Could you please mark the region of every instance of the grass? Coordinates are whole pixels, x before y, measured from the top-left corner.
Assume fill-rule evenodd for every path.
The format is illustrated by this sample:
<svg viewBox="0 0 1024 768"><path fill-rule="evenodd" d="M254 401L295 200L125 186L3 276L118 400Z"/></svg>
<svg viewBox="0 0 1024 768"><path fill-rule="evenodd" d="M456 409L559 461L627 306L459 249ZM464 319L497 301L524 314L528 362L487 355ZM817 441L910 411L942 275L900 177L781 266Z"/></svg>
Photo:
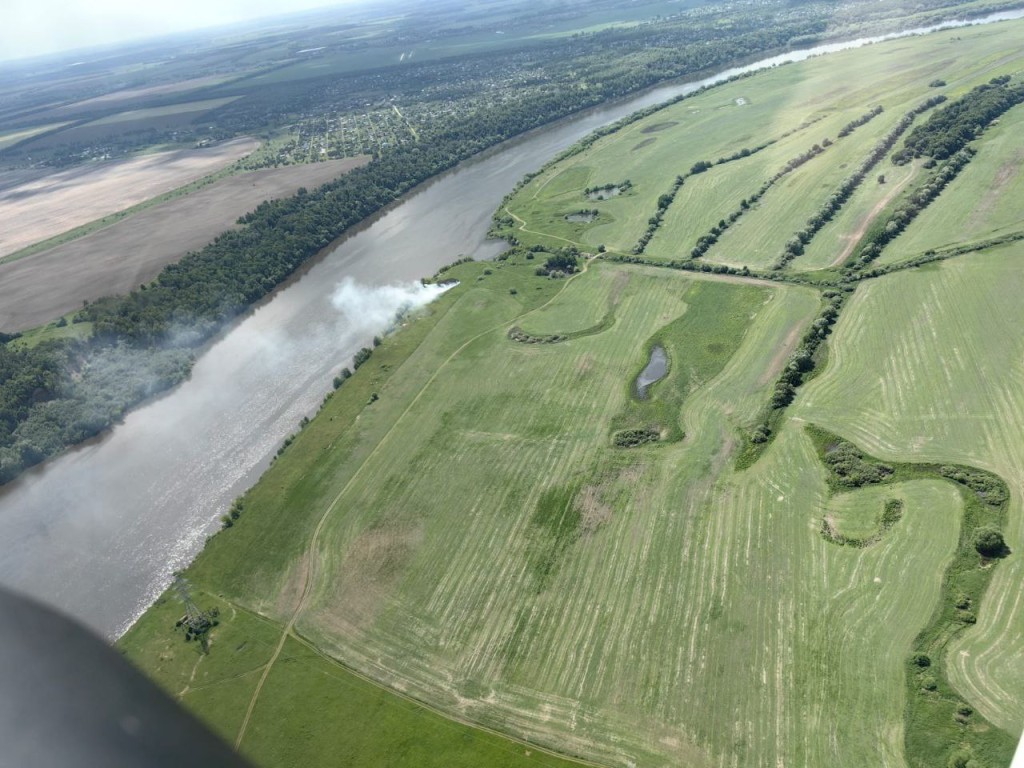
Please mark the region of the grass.
<svg viewBox="0 0 1024 768"><path fill-rule="evenodd" d="M1020 385L1020 360L1024 359L1024 347L1019 337L1005 331L1022 323L1018 263L1024 250L1017 244L872 281L858 290L837 327L829 370L807 386L793 413L848 437L882 459L964 463L986 469L1006 479L1014 490L1005 532L1010 549L1018 553L1024 545L1020 508L1020 468L1024 459L1019 435L1024 426L1024 392ZM989 591L977 609L978 625L951 643L946 655L950 683L988 720L1013 735L1020 735L1024 709L1015 693L1024 683L1024 672L1016 660L1024 613L1016 586L1022 578L1019 558L1011 557L995 571Z"/></svg>
<svg viewBox="0 0 1024 768"><path fill-rule="evenodd" d="M609 766L942 766L959 753L992 768L1006 764L1023 720L1021 565L1024 404L1024 339L1005 330L1024 326L1019 264L1024 244L1015 243L861 283L848 299L813 375L773 423L774 439L742 470L734 462L742 437L762 413L795 345L821 309L821 294L809 287L589 259L584 272L564 281L538 277L524 251L491 265L463 264L451 272L463 282L374 352L246 496L240 521L213 539L188 573L195 586L259 639L244 662L219 635L201 665L162 660L169 633L157 607L124 639L125 647L174 691L197 669L214 683L183 698L233 739L251 706L241 748L269 765L318 765L340 755L353 764L494 764L527 758L527 742ZM718 88L638 121L545 168L507 201L522 243L629 251L677 173L767 138L780 139L768 149L688 179L650 245L652 259L665 259L759 173L882 102L887 111L780 182L708 253L711 261L744 251L759 260L796 229L905 109L929 96L928 81L943 76L955 94L1019 61L1018 24L899 41L775 70ZM794 270L815 269L881 199L872 177ZM1005 479L1010 500L993 504L945 476L944 464ZM990 523L1003 527L1012 555L996 565L982 560L971 545L975 528ZM639 402L631 385L657 343L668 352L669 373ZM882 482L850 489L830 470L839 436L854 444L849 466ZM484 749L484 735L457 720L524 740L494 742L501 753L461 752L443 739L454 728L466 749ZM629 179L632 189L607 201L586 201L583 189ZM247 665L279 647L256 697ZM657 432L660 439L623 449L613 439L619 430ZM564 214L583 207L601 211L592 224L567 222ZM511 327L558 343L521 343L509 337ZM355 728L329 727L351 717Z"/></svg>
<svg viewBox="0 0 1024 768"><path fill-rule="evenodd" d="M877 221L886 209L903 191L913 189L913 185L921 172L921 164L916 162L900 166L895 166L883 160L858 188L833 220L824 226L808 246L803 254L793 261L791 268L797 271L823 269L846 262L855 252L856 244L873 222ZM884 175L885 183L879 183L878 175Z"/></svg>
<svg viewBox="0 0 1024 768"><path fill-rule="evenodd" d="M783 179L727 231L705 256L706 261L736 266L768 267L779 257L784 245L906 111L938 92L927 84L940 77L948 83L941 91L953 98L993 76L1019 68L1022 57L1013 42L1019 25L1009 24L975 30L956 30L831 55L761 73L680 102L601 138L587 149L549 167L523 187L508 203L507 210L518 219L513 234L524 243L546 245L572 243L587 251L603 245L612 252L629 253L657 209L657 198L671 188L673 180L700 160L712 160L774 140L775 144L746 158L719 166L686 180L645 252L648 258L670 260L686 258L698 238L731 212L785 163L827 137L835 141L840 128L879 103L886 111ZM791 267L797 270L828 268L842 253L847 242L882 212L875 210L896 187L909 192L913 181L904 179L910 168L896 168L882 161L832 223L823 229ZM1005 190L995 224L978 221L979 238L1013 216L1018 175L1012 175L1013 127L1008 115L999 131L1003 158L992 160L989 177L1002 172ZM634 185L627 193L604 201L589 201L583 190L627 179ZM600 211L592 223L569 223L564 216L582 208ZM956 239L956 218L946 215L939 230ZM978 193L980 183L960 193L957 206ZM887 175L887 185L876 183L879 172Z"/></svg>
<svg viewBox="0 0 1024 768"><path fill-rule="evenodd" d="M811 317L819 302L811 290L708 283L648 270L595 264L571 282L533 277L531 261L517 263L501 262L479 283L480 265L460 266L463 287L443 298L431 316L389 339L327 405L245 500L245 511L235 527L214 538L189 573L197 587L280 621L294 596L296 567L316 516L344 488L317 552L313 600L297 626L303 637L352 668L381 680L380 659L389 658L384 682L447 712L566 751L604 759L639 753L662 764L684 758L704 759L706 746L681 740L671 698L688 688L679 678L655 695L645 693L660 665L658 648L679 642L680 609L696 621L680 585L670 587L680 600L649 593L649 582L668 561L679 574L684 561L669 553L698 546L687 535L702 533L704 513L688 522L662 514L660 490L684 505L695 484L709 492L711 479L701 456L718 452L717 471L723 471L732 431L718 396L750 416L764 393L774 345L769 342ZM610 425L630 397L628 388L653 327L691 316L690 335L708 329L710 307L731 300L741 331L730 347L693 361L696 373L710 378L690 395L714 400L715 408L685 404L682 418L691 444L651 446L632 452L610 447ZM554 345L520 345L504 335L526 298L537 307L557 290L571 305L577 292L607 299L623 268L631 275L619 294L615 324L601 333ZM278 662L269 676L242 748L266 755L258 726L264 701L273 713L306 688L306 672L277 689ZM558 724L563 677L577 678L577 705L586 716L575 736ZM648 564L633 559L629 529L655 547ZM632 564L618 575L629 587L620 592L601 564L618 560ZM506 319L439 368L439 363L497 318ZM656 621L650 637L630 617L639 606ZM597 623L587 617L594 599L606 602L611 614ZM631 492L641 476L655 485L639 496ZM327 729L308 749L318 750L319 739L341 739L337 729ZM545 607L565 601L565 620ZM627 653L631 635L644 651L638 656ZM566 664L567 654L582 654L587 664ZM292 738L281 741L280 750L299 749ZM379 391L380 400L366 406L368 391ZM218 643L205 664L217 666ZM424 390L425 378L435 369L438 375ZM482 378L499 385L482 389Z"/></svg>
<svg viewBox="0 0 1024 768"><path fill-rule="evenodd" d="M1016 139L1024 127L1024 109L1018 107L1009 111L985 135L978 154L964 170L960 179L912 223L910 227L885 250L879 260L880 264L896 263L920 255L926 251L988 239L1024 229L1020 203L1024 196L1024 174L1020 173L1024 150Z"/></svg>
<svg viewBox="0 0 1024 768"><path fill-rule="evenodd" d="M945 561L940 600L927 625L920 631L904 664L906 672L906 755L910 766L924 768L953 762L955 754L982 761L983 765L1007 765L1013 757L1017 739L993 727L960 697L947 678L947 649L959 636L963 636L976 620L975 608L982 602L998 563L981 556L974 548L974 531L989 525L1002 530L1007 521L1007 488L997 476L972 467L931 464L895 463L885 465L891 474L877 483L833 499L828 514L836 511L863 524L863 505L876 506L880 495L899 498L906 510L919 490L929 489L935 494L919 507L930 511L949 504L936 503L938 493L959 493L962 519L953 556ZM814 426L807 429L823 461L842 439ZM986 497L948 479L954 470L984 480L992 491ZM879 516L879 531L861 534L874 546L897 524L883 512ZM833 489L842 484L838 475L831 475L829 482ZM862 460L877 465L878 459L866 456Z"/></svg>
<svg viewBox="0 0 1024 768"><path fill-rule="evenodd" d="M70 313L54 322L25 331L20 335L15 343L19 346L33 347L45 341L69 338L87 340L92 334L93 324L88 322L76 323L71 322L74 313ZM66 324L62 326L58 325L62 318Z"/></svg>
<svg viewBox="0 0 1024 768"><path fill-rule="evenodd" d="M680 440L684 435L680 419L682 405L693 390L714 378L734 355L741 344L747 327L759 308L772 295L764 289L749 285L699 282L692 285L683 295L687 312L657 331L643 346L647 354L640 362L632 379L626 383L630 394L622 410L612 421L613 430L644 429L661 433L666 440ZM641 400L636 397L634 383L654 346L661 346L667 351L669 370L665 378L650 387L648 399Z"/></svg>

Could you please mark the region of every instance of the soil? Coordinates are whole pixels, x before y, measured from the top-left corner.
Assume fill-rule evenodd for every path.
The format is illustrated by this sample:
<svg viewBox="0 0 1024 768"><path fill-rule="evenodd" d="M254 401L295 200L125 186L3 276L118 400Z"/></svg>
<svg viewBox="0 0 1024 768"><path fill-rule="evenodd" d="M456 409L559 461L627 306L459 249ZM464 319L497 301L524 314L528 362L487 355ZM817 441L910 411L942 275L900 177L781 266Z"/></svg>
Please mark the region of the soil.
<svg viewBox="0 0 1024 768"><path fill-rule="evenodd" d="M291 195L300 187L314 188L368 161L365 157L265 170L228 177L194 193L148 208L105 229L23 259L0 265L0 331L17 331L39 326L80 307L83 301L127 292L154 278L163 267L202 247L233 225L239 217L256 207L261 201Z"/></svg>
<svg viewBox="0 0 1024 768"><path fill-rule="evenodd" d="M8 255L28 246L173 190L207 175L250 153L260 145L255 138L242 138L201 149L179 150L143 156L121 161L85 165L29 179L19 172L9 179L7 173L0 173L0 218L6 223L0 231L0 257Z"/></svg>

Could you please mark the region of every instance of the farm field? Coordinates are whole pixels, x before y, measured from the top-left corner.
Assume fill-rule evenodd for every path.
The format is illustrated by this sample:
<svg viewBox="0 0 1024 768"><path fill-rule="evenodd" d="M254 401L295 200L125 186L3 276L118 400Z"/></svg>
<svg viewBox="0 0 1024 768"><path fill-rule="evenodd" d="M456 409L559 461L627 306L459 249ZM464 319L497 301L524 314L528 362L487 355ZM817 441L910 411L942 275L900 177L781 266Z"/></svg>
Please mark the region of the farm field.
<svg viewBox="0 0 1024 768"><path fill-rule="evenodd" d="M928 84L941 76L947 84L940 91L952 98L1006 70L1011 72L1023 59L1012 43L1019 27L1009 24L968 32L947 32L831 55L750 76L687 99L622 128L572 156L549 166L517 193L506 208L515 219L516 238L531 244L542 233L592 250L603 244L609 251L630 254L658 208L658 197L671 190L676 175L686 175L699 160L711 162L775 141L765 149L686 178L643 254L650 259L669 260L688 258L697 238L731 213L789 160L830 139L835 143L780 180L727 229L704 256L706 262L766 269L778 259L787 240L795 233L905 113L939 92ZM913 188L904 170L884 159L834 220L815 238L793 268L816 269L831 266L846 249L851 239L892 201ZM633 184L629 191L606 200L590 199L585 190L628 180ZM885 111L844 138L836 137L840 129L880 104ZM599 211L593 221L567 222L565 216L581 210ZM1005 183L1013 184L1012 162L1003 162ZM1013 124L994 130L1010 137ZM888 184L877 184L878 173L887 175Z"/></svg>
<svg viewBox="0 0 1024 768"><path fill-rule="evenodd" d="M1020 172L1024 159L1024 149L1017 138L1024 127L1024 110L1016 108L1004 115L998 124L987 131L979 153L964 171L957 184L925 211L885 251L879 260L880 264L897 263L920 255L929 249L942 250L959 244L976 242L1024 230L1024 208L1020 205L1024 195L1024 175Z"/></svg>
<svg viewBox="0 0 1024 768"><path fill-rule="evenodd" d="M952 102L1001 74L1019 83L1021 22L890 42L758 73L687 98L579 145L524 181L495 214L495 231L518 244L496 262L458 264L442 275L461 282L383 341L293 439L186 573L200 605L220 610L205 656L172 628L183 609L170 592L120 641L127 655L261 765L328 765L339 752L366 766L382 753L393 765L505 764L478 749L500 749L512 766L562 755L603 766L778 767L782 766L1007 767L1024 725L1024 605L1020 553L1024 547L1024 343L1020 241L887 274L843 268L846 255L923 182L927 161L896 167L885 156L790 264L772 269L784 246L908 111L941 92ZM978 156L885 251L880 266L934 214L928 236L957 242L955 214L978 217L963 236L983 238L1015 226L1017 105L971 143ZM369 706L404 709L393 727L326 728ZM656 349L665 352L667 369L642 397L635 382ZM688 260L696 238L739 210L701 259ZM1007 545L987 554L976 536L995 525ZM431 744L444 730L459 733L465 749ZM317 722L307 722L298 701L316 701ZM750 195L798 157L753 204ZM352 707L347 691L379 702Z"/></svg>
<svg viewBox="0 0 1024 768"><path fill-rule="evenodd" d="M685 566L711 538L727 534L731 558L748 546L749 524L731 516L709 520L706 505L729 466L730 418L750 418L769 383L778 341L810 319L819 303L813 290L703 282L632 269L624 286L621 269L598 264L565 288L566 301L608 305L615 294L615 322L608 330L558 345L524 345L510 341L501 326L463 347L417 400L398 399L399 419L382 440L324 456L337 470L316 472L344 492L318 489L315 510L328 505L348 513L325 518L313 592L297 630L363 672L387 673L386 681L438 705L479 722L512 722L532 740L565 748L564 707L579 707L579 729L567 749L618 761L637 748L659 763L706 758L713 732L710 715L691 737L678 719L718 685L718 661L709 671L699 658L713 649L678 644L681 625L699 632L724 597L730 621L747 609L741 592L723 594ZM611 424L630 398L630 382L644 362L644 345L653 330L687 316L690 292L704 309L677 343L692 346L708 328L707 308L729 299L745 305L746 328L735 338L709 342L711 359L684 379L666 379L661 386L686 389L695 400L681 413L688 439L631 456L609 446ZM201 558L192 573L196 584L284 621L299 560L279 541L278 554L253 571L251 560L207 570ZM751 680L736 680L728 695L759 711L750 719L761 739L775 731L775 706ZM656 678L656 669L673 646L679 668L655 698L642 693ZM553 314L521 326L529 332L547 331L559 316ZM629 497L637 472L651 482L650 493ZM586 506L564 522L559 518L574 495ZM475 377L506 381L500 392L484 392ZM379 445L358 468L341 458ZM246 537L270 533L239 523L236 531ZM758 673L780 674L774 655ZM455 474L434 470L454 461L465 470ZM608 607L604 619L591 615L595 601ZM568 654L592 659L591 663L566 665ZM475 289L454 307L468 312ZM413 463L418 481L398 480ZM379 403L393 403L394 395L384 386ZM228 547L235 528L213 541ZM340 593L332 586L339 577L352 587ZM567 378L573 386L562 389L547 382ZM755 640L743 631L735 639L742 646ZM616 572L605 572L605 562L621 562ZM568 616L549 608L566 601ZM480 559L494 560L494 568L479 569ZM455 536L459 546L436 548ZM536 465L560 467L543 473ZM522 457L506 467L506 456Z"/></svg>
<svg viewBox="0 0 1024 768"><path fill-rule="evenodd" d="M797 401L793 414L844 435L883 459L968 463L995 472L1009 482L1012 493L1010 524L1005 533L1011 551L1024 549L1024 517L1020 506L1024 483L1024 447L1019 437L1024 426L1024 391L1021 387L1021 361L1024 357L1024 340L1014 331L1024 319L1019 297L1023 282L1019 266L1024 246L1017 244L881 278L860 288L837 328L829 368ZM1019 585L1024 577L1019 558L1010 558L997 569L990 590L978 613L978 626L955 641L948 654L950 675L964 696L993 723L1018 736L1024 723L1024 704L1017 693L1024 685L1020 640L1024 627Z"/></svg>
<svg viewBox="0 0 1024 768"><path fill-rule="evenodd" d="M804 253L792 262L793 270L812 270L838 266L847 261L861 238L891 203L899 198L900 193L912 187L921 172L920 163L909 163L902 166L886 165L879 169L885 178L885 183L880 183L874 174L857 189L837 216L822 229L806 248Z"/></svg>
<svg viewBox="0 0 1024 768"><path fill-rule="evenodd" d="M0 150L6 149L35 135L56 129L67 123L55 123L7 132L0 135Z"/></svg>
<svg viewBox="0 0 1024 768"><path fill-rule="evenodd" d="M181 94L204 89L235 79L236 75L209 75L180 81L145 87L121 89L99 96L65 105L45 114L46 117L56 117L67 114L74 114L86 109L108 109L124 103L131 103L142 99L167 96L173 94ZM195 111L185 108L180 111ZM204 104L201 109L210 108ZM202 104L201 100L192 104Z"/></svg>
<svg viewBox="0 0 1024 768"><path fill-rule="evenodd" d="M193 150L179 150L142 156L130 160L100 164L56 172L2 189L0 193L0 214L6 223L0 235L0 259L35 243L142 202L201 178L249 154L260 145L255 138L233 140L213 147Z"/></svg>
<svg viewBox="0 0 1024 768"><path fill-rule="evenodd" d="M80 307L83 301L130 290L154 278L165 265L178 260L190 250L197 250L233 225L238 218L253 209L262 201L292 194L300 187L314 188L368 161L365 157L233 174L189 194L162 202L95 232L10 263L0 263L0 330L20 331L46 323Z"/></svg>
<svg viewBox="0 0 1024 768"><path fill-rule="evenodd" d="M87 144L91 142L100 142L125 133L155 131L186 127L206 113L229 104L239 97L225 97L170 105L129 110L106 116L93 121L73 126L26 142L18 148L28 152L38 152L65 143Z"/></svg>

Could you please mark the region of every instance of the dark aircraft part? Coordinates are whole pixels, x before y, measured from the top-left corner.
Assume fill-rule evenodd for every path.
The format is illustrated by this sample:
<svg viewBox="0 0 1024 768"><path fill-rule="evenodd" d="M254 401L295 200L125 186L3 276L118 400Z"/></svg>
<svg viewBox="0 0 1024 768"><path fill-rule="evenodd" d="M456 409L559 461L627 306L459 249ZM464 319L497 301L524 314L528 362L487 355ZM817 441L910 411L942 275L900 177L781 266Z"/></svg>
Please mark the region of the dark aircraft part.
<svg viewBox="0 0 1024 768"><path fill-rule="evenodd" d="M110 768L145 768L215 766L219 768L245 768L248 764L103 641L82 626L33 601L0 588L0 768L74 768L78 766L104 766Z"/></svg>

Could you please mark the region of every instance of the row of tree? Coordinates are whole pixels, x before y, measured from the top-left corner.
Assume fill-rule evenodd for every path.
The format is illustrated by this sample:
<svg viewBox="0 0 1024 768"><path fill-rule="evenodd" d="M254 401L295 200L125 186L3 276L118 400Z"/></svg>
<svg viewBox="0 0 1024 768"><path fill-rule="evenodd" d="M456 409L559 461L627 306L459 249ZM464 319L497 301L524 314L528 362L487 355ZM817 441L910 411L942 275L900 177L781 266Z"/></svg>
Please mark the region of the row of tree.
<svg viewBox="0 0 1024 768"><path fill-rule="evenodd" d="M804 252L804 248L813 238L841 209L872 170L886 155L918 116L945 100L945 96L938 96L927 100L904 115L900 120L870 152L858 169L841 183L839 187L808 220L804 228L795 233L787 243L773 267L777 270L784 268L790 261ZM881 113L883 107L879 106L868 115L874 116ZM850 124L855 127L868 121L863 118Z"/></svg>
<svg viewBox="0 0 1024 768"><path fill-rule="evenodd" d="M717 166L749 157L774 144L778 139L774 139L752 148L743 148L727 156L721 157L714 161L701 160L693 164L687 173L676 177L669 192L660 195L657 202L657 209L655 213L648 221L648 226L632 250L633 254L642 254L661 225L665 214L688 177L703 173Z"/></svg>
<svg viewBox="0 0 1024 768"><path fill-rule="evenodd" d="M918 189L896 208L881 226L876 226L868 235L855 263L846 268L847 271L864 267L879 257L884 247L906 229L913 220L938 197L948 184L953 181L974 156L976 152L972 147L965 146L948 159L943 162Z"/></svg>
<svg viewBox="0 0 1024 768"><path fill-rule="evenodd" d="M710 248L717 243L720 236L747 211L755 204L779 181L787 175L823 152L833 143L827 138L820 144L814 144L811 149L791 159L778 171L767 180L750 196L741 200L738 208L716 224L712 226L709 232L699 237L690 254L691 258L696 259L703 257Z"/></svg>

